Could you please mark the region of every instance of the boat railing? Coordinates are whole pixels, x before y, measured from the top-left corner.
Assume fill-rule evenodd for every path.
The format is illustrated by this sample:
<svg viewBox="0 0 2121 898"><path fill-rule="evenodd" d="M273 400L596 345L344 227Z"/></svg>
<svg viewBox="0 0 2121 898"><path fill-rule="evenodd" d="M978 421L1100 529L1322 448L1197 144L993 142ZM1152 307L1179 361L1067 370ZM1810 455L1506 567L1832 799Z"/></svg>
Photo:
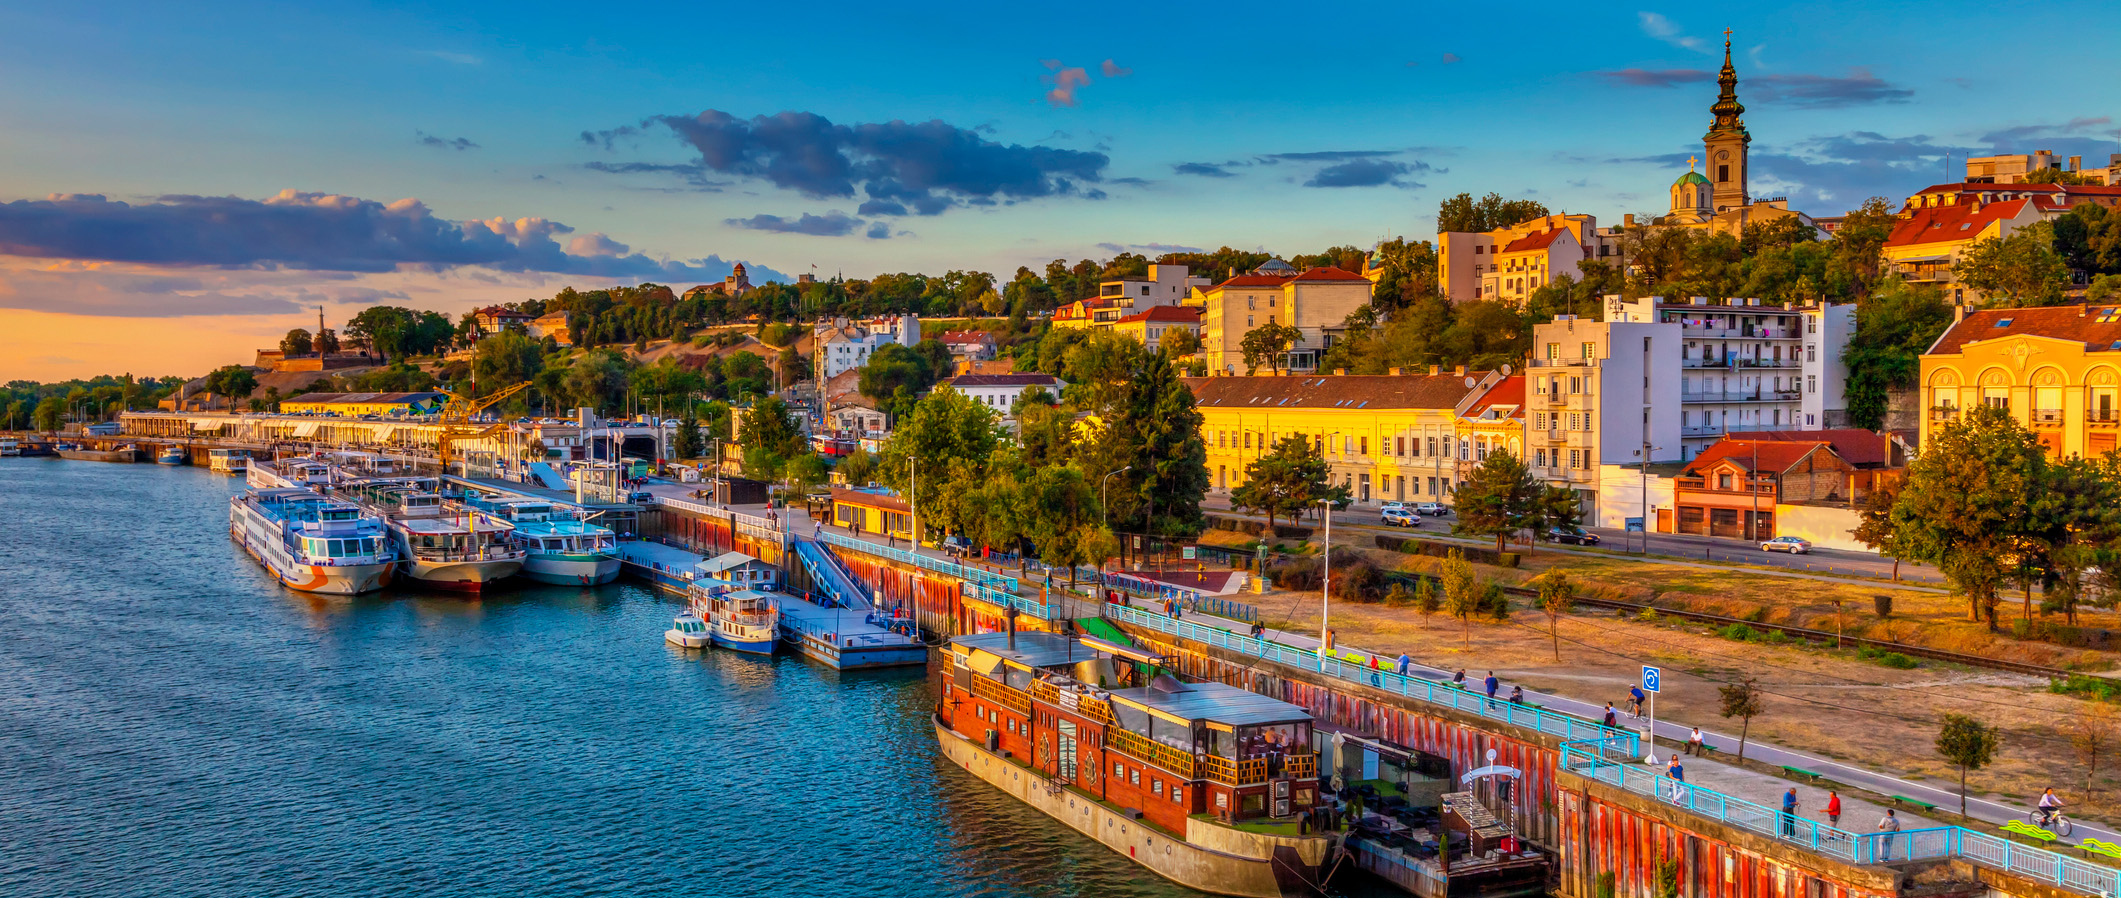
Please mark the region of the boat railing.
<svg viewBox="0 0 2121 898"><path fill-rule="evenodd" d="M1031 714L1032 699L1029 694L992 679L976 675L970 678L974 695L1007 708L1019 714L1027 716Z"/></svg>
<svg viewBox="0 0 2121 898"><path fill-rule="evenodd" d="M1197 779L1202 777L1200 762L1194 755L1183 749L1161 743L1122 728L1114 727L1107 729L1107 743L1110 748L1171 771L1186 779ZM1214 773L1214 761L1223 760L1211 756L1208 760L1210 778Z"/></svg>

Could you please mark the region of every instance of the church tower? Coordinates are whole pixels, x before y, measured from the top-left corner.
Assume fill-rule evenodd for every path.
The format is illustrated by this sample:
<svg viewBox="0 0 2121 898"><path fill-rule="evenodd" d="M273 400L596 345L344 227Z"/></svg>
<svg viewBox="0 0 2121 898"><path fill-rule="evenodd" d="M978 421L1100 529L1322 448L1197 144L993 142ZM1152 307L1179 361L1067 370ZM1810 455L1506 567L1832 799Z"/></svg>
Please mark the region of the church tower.
<svg viewBox="0 0 2121 898"><path fill-rule="evenodd" d="M1667 216L1671 224L1697 224L1706 222L1713 216L1713 186L1707 178L1693 168L1698 160L1689 158L1690 171L1675 181L1670 190L1670 209Z"/></svg>
<svg viewBox="0 0 2121 898"><path fill-rule="evenodd" d="M1741 117L1744 109L1736 97L1737 78L1731 59L1730 31L1726 29L1725 61L1718 76L1720 91L1717 101L1712 105L1713 123L1704 140L1707 174L1713 186L1714 210L1720 212L1746 207L1750 201L1746 186L1748 146L1751 138Z"/></svg>

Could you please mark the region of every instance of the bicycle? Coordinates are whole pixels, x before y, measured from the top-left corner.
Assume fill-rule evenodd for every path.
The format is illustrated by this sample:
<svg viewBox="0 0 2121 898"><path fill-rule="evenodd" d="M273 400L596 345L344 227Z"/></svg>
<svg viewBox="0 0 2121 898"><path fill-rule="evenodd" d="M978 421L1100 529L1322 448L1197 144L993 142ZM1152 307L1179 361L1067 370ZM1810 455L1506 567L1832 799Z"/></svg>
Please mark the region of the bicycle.
<svg viewBox="0 0 2121 898"><path fill-rule="evenodd" d="M2060 837L2067 837L2073 832L2073 825L2060 808L2053 809L2052 815L2044 815L2041 810L2036 809L2027 815L2025 819L2029 824L2046 829ZM2052 816L2049 820L2043 822L2043 816Z"/></svg>

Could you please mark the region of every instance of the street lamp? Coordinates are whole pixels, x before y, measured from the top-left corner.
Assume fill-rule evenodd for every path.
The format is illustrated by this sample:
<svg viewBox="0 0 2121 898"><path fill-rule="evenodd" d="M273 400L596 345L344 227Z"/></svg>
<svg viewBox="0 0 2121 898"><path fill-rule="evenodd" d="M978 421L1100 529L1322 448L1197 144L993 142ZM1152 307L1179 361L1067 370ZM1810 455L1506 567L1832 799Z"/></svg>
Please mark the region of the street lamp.
<svg viewBox="0 0 2121 898"><path fill-rule="evenodd" d="M1647 474L1647 467L1654 451L1661 451L1662 447L1652 447L1646 439L1642 449L1635 452L1640 459L1642 518L1643 545L1642 553L1647 555L1647 542L1650 524L1648 513Z"/></svg>
<svg viewBox="0 0 2121 898"><path fill-rule="evenodd" d="M1109 533L1111 529L1109 506L1109 479L1113 476L1131 470L1131 464L1107 473L1101 479L1100 489L1101 501L1101 510ZM1100 592L1103 593L1105 588L1105 569L1102 559L1100 565ZM1101 594L1099 598L1101 608L1105 597ZM1121 544L1122 551L1125 545Z"/></svg>
<svg viewBox="0 0 2121 898"><path fill-rule="evenodd" d="M1321 629L1319 653L1320 671L1324 670L1330 647L1330 630L1329 626L1330 606L1330 537L1332 502L1328 500L1321 500L1319 504L1323 505L1324 528L1322 566Z"/></svg>

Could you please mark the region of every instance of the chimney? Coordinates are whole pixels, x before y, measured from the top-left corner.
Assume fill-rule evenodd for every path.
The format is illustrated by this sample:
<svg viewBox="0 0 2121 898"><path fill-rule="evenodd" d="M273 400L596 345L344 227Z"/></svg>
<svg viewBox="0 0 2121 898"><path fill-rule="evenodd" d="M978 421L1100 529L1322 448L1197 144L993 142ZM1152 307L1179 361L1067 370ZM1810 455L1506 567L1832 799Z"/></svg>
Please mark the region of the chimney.
<svg viewBox="0 0 2121 898"><path fill-rule="evenodd" d="M1633 227L1635 224L1635 214L1629 213L1624 215L1624 227Z"/></svg>
<svg viewBox="0 0 2121 898"><path fill-rule="evenodd" d="M1463 365L1458 365L1455 370L1456 376L1462 377L1466 375L1468 369Z"/></svg>
<svg viewBox="0 0 2121 898"><path fill-rule="evenodd" d="M1336 376L1345 376L1347 373L1347 369L1343 368L1337 368L1332 372Z"/></svg>
<svg viewBox="0 0 2121 898"><path fill-rule="evenodd" d="M1013 651L1016 647L1016 620L1018 613L1016 608L1010 607L1005 615L1007 631L1007 647Z"/></svg>
<svg viewBox="0 0 2121 898"><path fill-rule="evenodd" d="M1966 312L1966 306L1962 303L1955 303L1953 312L1954 320L1954 324L1960 323L1964 320Z"/></svg>
<svg viewBox="0 0 2121 898"><path fill-rule="evenodd" d="M1433 364L1429 366L1429 376L1436 376L1440 374L1440 366Z"/></svg>

